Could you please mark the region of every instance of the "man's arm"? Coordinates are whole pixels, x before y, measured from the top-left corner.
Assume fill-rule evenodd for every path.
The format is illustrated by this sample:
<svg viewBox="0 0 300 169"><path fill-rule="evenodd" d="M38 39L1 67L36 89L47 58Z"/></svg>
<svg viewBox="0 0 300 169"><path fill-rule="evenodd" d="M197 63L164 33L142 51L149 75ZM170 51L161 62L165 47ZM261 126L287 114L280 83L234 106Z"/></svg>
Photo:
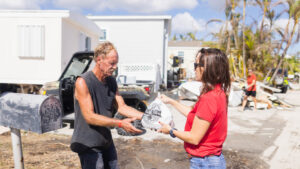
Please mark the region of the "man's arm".
<svg viewBox="0 0 300 169"><path fill-rule="evenodd" d="M134 120L135 119L129 119L119 120L101 115L97 114L94 112L92 99L87 86L84 79L80 77L76 80L75 87L75 98L78 100L82 114L87 123L91 125L104 126L111 127L122 126L126 131L133 132L141 132L141 131L132 126L130 122Z"/></svg>
<svg viewBox="0 0 300 169"><path fill-rule="evenodd" d="M257 80L253 79L252 82L248 87L249 90L252 86L254 86L256 82L256 81Z"/></svg>
<svg viewBox="0 0 300 169"><path fill-rule="evenodd" d="M97 114L94 112L92 99L87 86L84 79L80 77L79 77L76 82L75 85L75 98L78 100L82 114L87 123L92 125L105 126L113 127L117 125L117 122L110 118L102 115Z"/></svg>
<svg viewBox="0 0 300 169"><path fill-rule="evenodd" d="M141 120L143 115L143 113L125 104L125 103L122 97L119 93L118 90L115 97L115 98L117 102L118 106L118 112L123 115L127 117L135 117L137 119Z"/></svg>

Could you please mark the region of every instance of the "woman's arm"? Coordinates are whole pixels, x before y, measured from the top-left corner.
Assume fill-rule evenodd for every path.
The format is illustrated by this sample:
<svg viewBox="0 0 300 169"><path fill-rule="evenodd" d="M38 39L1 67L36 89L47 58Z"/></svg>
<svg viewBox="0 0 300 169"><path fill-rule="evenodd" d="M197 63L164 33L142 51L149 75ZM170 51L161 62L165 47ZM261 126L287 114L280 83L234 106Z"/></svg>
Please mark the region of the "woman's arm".
<svg viewBox="0 0 300 169"><path fill-rule="evenodd" d="M191 131L181 131L173 130L173 134L177 137L185 142L195 145L198 145L206 133L210 125L210 122L207 121L199 118L196 115L195 118L194 118ZM161 133L169 134L171 127L168 125L160 122L162 126L163 127L159 129L158 132L163 132Z"/></svg>
<svg viewBox="0 0 300 169"><path fill-rule="evenodd" d="M181 113L185 116L187 116L188 113L192 110L192 106L187 106L182 104L175 100L170 98L165 95L161 94L159 98L165 103L167 104L171 104L174 107Z"/></svg>

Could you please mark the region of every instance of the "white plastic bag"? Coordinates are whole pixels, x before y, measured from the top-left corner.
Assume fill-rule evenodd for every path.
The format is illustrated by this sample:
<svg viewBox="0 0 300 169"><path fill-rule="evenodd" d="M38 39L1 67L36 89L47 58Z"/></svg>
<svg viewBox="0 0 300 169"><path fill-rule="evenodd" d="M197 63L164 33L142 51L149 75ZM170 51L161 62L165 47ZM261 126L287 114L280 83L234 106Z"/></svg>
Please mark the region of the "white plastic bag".
<svg viewBox="0 0 300 169"><path fill-rule="evenodd" d="M158 130L157 129L161 128L161 125L158 123L160 122L164 122L162 123L168 124L172 127L174 127L174 124L172 115L170 111L166 105L160 99L156 98L147 108L146 112L145 112L141 121L143 126L146 128L154 129Z"/></svg>

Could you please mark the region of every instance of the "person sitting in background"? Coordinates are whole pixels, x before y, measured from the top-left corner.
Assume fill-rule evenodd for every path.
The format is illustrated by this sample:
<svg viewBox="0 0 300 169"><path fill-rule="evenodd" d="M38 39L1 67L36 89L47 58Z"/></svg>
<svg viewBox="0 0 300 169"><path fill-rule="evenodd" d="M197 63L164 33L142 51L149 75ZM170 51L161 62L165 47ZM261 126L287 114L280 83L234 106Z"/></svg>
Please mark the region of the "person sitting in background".
<svg viewBox="0 0 300 169"><path fill-rule="evenodd" d="M164 123L160 122L162 126L158 131L165 134L169 134L173 137L177 137L184 141L184 147L190 160L190 169L203 168L215 168L222 169L226 168L226 162L222 153L222 147L227 135L227 121L228 99L231 84L230 80L229 65L227 57L223 52L218 49L212 48L207 49L202 49L197 53L194 65L196 76L196 80L202 82L201 93L196 104L192 107L184 105L164 95L159 96L164 103L173 105L179 112L180 112L187 117L184 131L180 131Z"/></svg>

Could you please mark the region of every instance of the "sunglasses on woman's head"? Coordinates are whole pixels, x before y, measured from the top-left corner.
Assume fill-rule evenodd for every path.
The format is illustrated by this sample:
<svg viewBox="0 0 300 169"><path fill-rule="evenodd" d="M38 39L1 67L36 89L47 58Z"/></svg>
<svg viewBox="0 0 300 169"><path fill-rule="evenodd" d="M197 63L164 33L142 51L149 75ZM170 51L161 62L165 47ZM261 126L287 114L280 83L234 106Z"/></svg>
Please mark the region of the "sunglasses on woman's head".
<svg viewBox="0 0 300 169"><path fill-rule="evenodd" d="M204 65L200 63L194 63L194 69L196 70L197 67L204 67Z"/></svg>

